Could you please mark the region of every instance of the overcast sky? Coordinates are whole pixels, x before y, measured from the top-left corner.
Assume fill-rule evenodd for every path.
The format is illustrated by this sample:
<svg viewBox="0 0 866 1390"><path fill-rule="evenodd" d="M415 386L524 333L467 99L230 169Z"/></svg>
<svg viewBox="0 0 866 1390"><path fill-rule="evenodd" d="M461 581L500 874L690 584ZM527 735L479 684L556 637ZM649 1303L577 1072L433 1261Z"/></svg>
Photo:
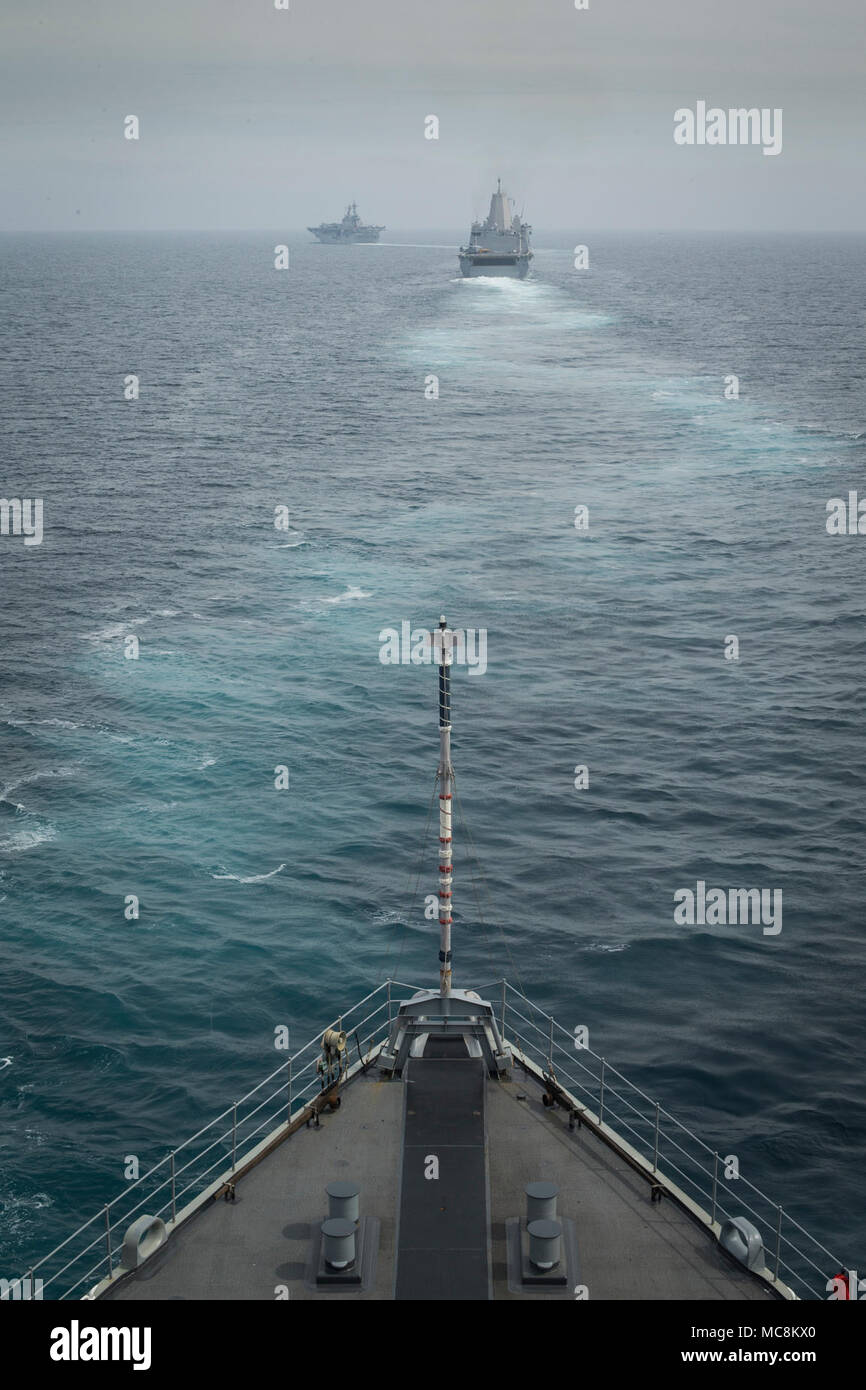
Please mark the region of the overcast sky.
<svg viewBox="0 0 866 1390"><path fill-rule="evenodd" d="M273 0L2 0L0 51L2 229L135 228L299 228L339 217L351 197L364 218L397 229L461 227L486 206L497 174L537 229L670 228L866 230L864 0L589 0L589 11L576 11L573 0L290 0L289 12L275 10ZM783 108L783 149L777 157L764 156L760 147L683 147L673 143L674 111L700 100L711 106ZM123 139L123 119L130 113L141 119L140 141ZM424 117L438 115L440 139L424 139Z"/></svg>

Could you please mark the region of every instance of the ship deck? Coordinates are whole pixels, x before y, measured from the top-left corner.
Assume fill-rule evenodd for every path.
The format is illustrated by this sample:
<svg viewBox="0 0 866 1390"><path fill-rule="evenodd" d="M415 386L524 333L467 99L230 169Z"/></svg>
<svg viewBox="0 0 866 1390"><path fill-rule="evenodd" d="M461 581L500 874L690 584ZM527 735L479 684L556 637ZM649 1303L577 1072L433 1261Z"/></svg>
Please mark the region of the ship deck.
<svg viewBox="0 0 866 1390"><path fill-rule="evenodd" d="M323 1111L319 1124L299 1128L236 1181L235 1201L211 1200L183 1222L139 1269L115 1279L98 1297L120 1300L429 1299L501 1299L574 1298L578 1284L590 1300L761 1300L779 1297L767 1283L725 1255L708 1229L669 1193L653 1202L651 1183L589 1126L570 1127L566 1111L544 1106L539 1079L516 1068L506 1080L487 1076L481 1063L432 1050L429 1059L410 1060L402 1076L391 1078L375 1068L357 1072L342 1089L340 1109ZM552 1181L559 1188L557 1216L571 1232L561 1267L569 1279L555 1286L527 1287L515 1281L513 1253L517 1220L525 1216L527 1182ZM352 1286L316 1285L317 1232L327 1213L326 1183L347 1180L360 1185L360 1215L366 1228L365 1281ZM439 1178L425 1177L431 1155L439 1161Z"/></svg>

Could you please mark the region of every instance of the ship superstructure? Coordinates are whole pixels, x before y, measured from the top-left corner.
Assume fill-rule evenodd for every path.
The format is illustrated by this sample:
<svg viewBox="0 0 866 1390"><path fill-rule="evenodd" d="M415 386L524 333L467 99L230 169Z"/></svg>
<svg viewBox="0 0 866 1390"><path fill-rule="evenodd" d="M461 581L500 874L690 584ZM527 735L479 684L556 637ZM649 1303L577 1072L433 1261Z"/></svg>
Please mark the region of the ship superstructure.
<svg viewBox="0 0 866 1390"><path fill-rule="evenodd" d="M355 201L349 204L341 221L332 223L323 223L316 227L307 228L321 243L366 243L377 242L385 227L371 224L363 224L358 214Z"/></svg>
<svg viewBox="0 0 866 1390"><path fill-rule="evenodd" d="M488 216L484 222L474 222L471 227L468 245L459 250L460 269L464 277L487 276L505 276L515 278L526 278L533 254L530 248L531 225L523 221L514 209L508 196L501 188L501 180L497 180L497 190L492 194Z"/></svg>

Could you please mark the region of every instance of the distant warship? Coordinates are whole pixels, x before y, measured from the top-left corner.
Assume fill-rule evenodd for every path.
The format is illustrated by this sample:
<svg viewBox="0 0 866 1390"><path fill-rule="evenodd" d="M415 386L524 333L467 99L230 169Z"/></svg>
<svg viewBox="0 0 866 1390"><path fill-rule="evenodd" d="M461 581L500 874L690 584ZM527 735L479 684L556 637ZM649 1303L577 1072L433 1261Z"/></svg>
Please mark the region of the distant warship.
<svg viewBox="0 0 866 1390"><path fill-rule="evenodd" d="M497 180L497 191L492 195L488 217L484 223L473 222L468 246L460 248L459 257L461 271L464 277L481 276L503 276L523 278L527 275L533 254L530 248L529 239L532 228L513 211L509 198L501 189L501 180Z"/></svg>
<svg viewBox="0 0 866 1390"><path fill-rule="evenodd" d="M341 222L323 223L316 227L307 228L321 243L366 243L377 242L384 226L366 225L362 223L357 212L356 202L352 202L347 208Z"/></svg>

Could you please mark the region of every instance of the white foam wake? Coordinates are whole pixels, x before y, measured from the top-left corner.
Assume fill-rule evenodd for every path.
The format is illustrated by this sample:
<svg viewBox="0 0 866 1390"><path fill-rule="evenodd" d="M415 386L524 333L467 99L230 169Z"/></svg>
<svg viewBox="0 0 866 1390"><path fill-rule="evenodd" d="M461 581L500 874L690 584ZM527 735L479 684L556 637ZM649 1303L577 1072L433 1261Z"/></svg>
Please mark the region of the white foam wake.
<svg viewBox="0 0 866 1390"><path fill-rule="evenodd" d="M53 826L47 825L42 827L30 829L22 829L5 838L0 840L0 852L15 853L26 851L42 843L54 840L57 833Z"/></svg>
<svg viewBox="0 0 866 1390"><path fill-rule="evenodd" d="M326 598L324 602L332 604L364 599L371 597L372 593L364 590L356 586L348 586L345 592L337 596Z"/></svg>
<svg viewBox="0 0 866 1390"><path fill-rule="evenodd" d="M149 623L155 617L171 617L180 616L180 609L163 608L141 616L125 618L122 622L111 623L100 629L87 633L81 634L81 639L91 641L101 645L112 642L121 637L135 633L138 628Z"/></svg>
<svg viewBox="0 0 866 1390"><path fill-rule="evenodd" d="M286 867L285 862L271 872L259 875L245 876L241 876L227 872L223 873L214 873L210 876L216 880L230 880L245 884L258 883L269 879L282 872Z"/></svg>
<svg viewBox="0 0 866 1390"><path fill-rule="evenodd" d="M63 767L55 769L38 770L23 776L11 782L0 791L0 801L9 801L12 792L23 786L31 784L43 779L56 778L62 778L74 776L77 769L73 767ZM10 802L19 812L24 810L23 806L16 802Z"/></svg>
<svg viewBox="0 0 866 1390"><path fill-rule="evenodd" d="M76 729L82 727L74 721L56 718L29 720L20 720L8 718L3 721L8 725L12 727L49 726L68 729Z"/></svg>
<svg viewBox="0 0 866 1390"><path fill-rule="evenodd" d="M81 639L91 641L99 645L104 645L132 633L149 621L149 617L138 617L119 623L110 624L103 628L81 635Z"/></svg>

